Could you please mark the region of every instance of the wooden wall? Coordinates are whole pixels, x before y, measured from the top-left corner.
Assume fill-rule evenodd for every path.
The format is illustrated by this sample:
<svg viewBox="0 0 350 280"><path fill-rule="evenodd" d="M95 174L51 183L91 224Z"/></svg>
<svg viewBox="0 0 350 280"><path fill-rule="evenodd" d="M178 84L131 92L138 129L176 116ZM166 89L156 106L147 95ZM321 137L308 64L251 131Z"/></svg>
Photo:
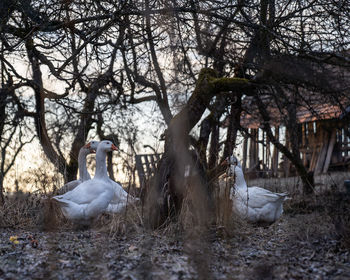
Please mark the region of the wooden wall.
<svg viewBox="0 0 350 280"><path fill-rule="evenodd" d="M347 170L350 166L350 140L349 125L345 126L333 120L324 120L320 121L304 123L300 124L300 130L301 134L300 143L300 155L303 162L309 171L313 171L315 175L328 172L328 170L332 169ZM251 138L245 138L243 144L243 161L242 165L245 172L249 178L268 177L287 177L296 174L295 170L291 164L266 138L266 136L261 129L249 129ZM288 134L283 127L275 127L275 137L289 148L289 138Z"/></svg>

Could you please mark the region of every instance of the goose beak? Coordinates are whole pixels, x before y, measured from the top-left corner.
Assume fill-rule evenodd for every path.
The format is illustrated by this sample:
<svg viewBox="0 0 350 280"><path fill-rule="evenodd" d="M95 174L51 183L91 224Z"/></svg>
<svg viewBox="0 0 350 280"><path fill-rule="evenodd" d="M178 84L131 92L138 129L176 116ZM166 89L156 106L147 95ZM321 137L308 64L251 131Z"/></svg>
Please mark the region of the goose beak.
<svg viewBox="0 0 350 280"><path fill-rule="evenodd" d="M112 143L111 149L117 151L118 151L118 148L113 144Z"/></svg>
<svg viewBox="0 0 350 280"><path fill-rule="evenodd" d="M86 148L90 149L91 147L90 141L89 143L88 143L83 147Z"/></svg>

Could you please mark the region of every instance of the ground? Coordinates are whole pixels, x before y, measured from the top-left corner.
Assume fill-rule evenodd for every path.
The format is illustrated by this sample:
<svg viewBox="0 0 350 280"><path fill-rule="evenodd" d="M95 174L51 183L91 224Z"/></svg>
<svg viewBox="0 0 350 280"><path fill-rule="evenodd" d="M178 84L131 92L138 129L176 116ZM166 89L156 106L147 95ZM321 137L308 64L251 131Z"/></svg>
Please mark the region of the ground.
<svg viewBox="0 0 350 280"><path fill-rule="evenodd" d="M249 225L235 229L233 236L224 237L216 231L209 234L201 241L187 237L182 233L167 229L148 232L141 228L129 232L125 231L121 233L102 230L97 226L88 230L74 229L70 226L51 231L29 230L17 228L0 228L0 279L200 279L350 279L350 253L339 234L335 217L327 211L334 211L322 202L314 203L313 207L308 206L314 202L303 201L303 202L286 205L284 214L279 221L268 227ZM11 242L10 236L17 236L17 243L13 237Z"/></svg>

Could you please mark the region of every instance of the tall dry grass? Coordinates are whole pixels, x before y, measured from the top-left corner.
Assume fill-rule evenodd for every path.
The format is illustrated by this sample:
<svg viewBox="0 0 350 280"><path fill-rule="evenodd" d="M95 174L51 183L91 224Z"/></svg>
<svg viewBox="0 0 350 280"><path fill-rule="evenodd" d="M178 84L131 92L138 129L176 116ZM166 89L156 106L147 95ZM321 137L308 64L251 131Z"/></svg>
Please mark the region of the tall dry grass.
<svg viewBox="0 0 350 280"><path fill-rule="evenodd" d="M59 209L45 196L41 193L24 193L20 191L6 196L4 203L0 207L0 227L9 228L20 228L25 229L38 228L44 230L48 230L51 228L56 226L59 222L61 217Z"/></svg>
<svg viewBox="0 0 350 280"><path fill-rule="evenodd" d="M114 237L118 235L122 235L134 233L142 233L144 230L144 220L142 214L142 208L141 203L138 201L133 203L128 203L126 207L119 213L105 213L100 216L94 223L93 227L101 231L106 232L112 237Z"/></svg>

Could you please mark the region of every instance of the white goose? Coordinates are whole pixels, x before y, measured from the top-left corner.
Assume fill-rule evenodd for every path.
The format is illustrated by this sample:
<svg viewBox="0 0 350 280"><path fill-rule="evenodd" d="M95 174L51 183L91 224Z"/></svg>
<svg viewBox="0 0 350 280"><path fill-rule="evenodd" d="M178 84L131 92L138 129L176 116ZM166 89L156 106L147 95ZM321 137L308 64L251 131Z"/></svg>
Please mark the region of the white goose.
<svg viewBox="0 0 350 280"><path fill-rule="evenodd" d="M232 156L226 160L229 165L227 173L228 176L235 175L235 182L234 189L231 189L231 194L230 194L235 209L242 217L250 222L261 222L272 223L279 219L283 212L283 203L287 198L288 193L275 193L263 188L257 187L247 187L243 172L240 164L236 157Z"/></svg>
<svg viewBox="0 0 350 280"><path fill-rule="evenodd" d="M96 157L96 170L94 178L86 181L80 184L72 190L62 195L52 197L60 204L63 214L69 219L80 224L89 224L93 218L94 218L105 211L115 195L115 188L108 177L106 163L106 156L109 151L117 150L116 146L110 141L106 140L100 142L97 148Z"/></svg>
<svg viewBox="0 0 350 280"><path fill-rule="evenodd" d="M58 193L61 194L74 189L77 186L83 182L91 179L91 178L86 166L86 159L87 155L91 154L96 152L99 141L93 141L95 140L91 141L87 144L82 147L79 151L78 159L79 179L71 181L67 183L58 190Z"/></svg>

